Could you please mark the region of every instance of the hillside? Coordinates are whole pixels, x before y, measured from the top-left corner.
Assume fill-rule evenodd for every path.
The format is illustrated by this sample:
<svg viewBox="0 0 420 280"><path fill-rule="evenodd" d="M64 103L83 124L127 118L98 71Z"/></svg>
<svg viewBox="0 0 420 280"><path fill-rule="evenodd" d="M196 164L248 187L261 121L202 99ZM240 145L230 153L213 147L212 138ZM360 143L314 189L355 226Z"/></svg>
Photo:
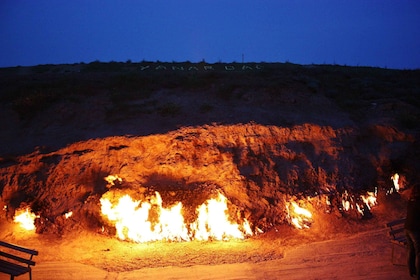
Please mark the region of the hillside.
<svg viewBox="0 0 420 280"><path fill-rule="evenodd" d="M420 71L411 71L326 65L302 65L267 63L232 64L180 63L106 63L95 62L88 64L35 66L0 69L0 111L3 127L0 136L0 201L2 225L0 238L45 247L43 261L62 260L46 248L45 244L53 242L55 248L74 248L76 240L84 239L98 246L104 242L113 248L109 259L93 261L87 257L71 257L72 261L89 264L111 271L127 271L147 267L256 262L283 259L285 251L297 245L355 235L361 232L371 232L373 240L386 221L403 216L405 205L390 177L398 172L400 187L419 180ZM182 242L168 247L158 242L159 252L146 257L144 263L136 263L136 255L123 251L134 246L115 239L137 240L142 234L131 235L128 225L119 233L118 219L104 213L104 198L114 205L127 193L134 200L150 207L148 225L160 224L161 215L179 203L188 234L151 240L189 241L198 239L199 208L204 205L210 209L210 201L225 198L229 222L237 223L246 240L229 243L192 243L191 247ZM8 233L17 210L26 208L35 214L36 240L19 230ZM176 261L172 261L173 251L180 247L187 253ZM312 217L296 214L298 206L310 211ZM125 254L127 259L109 266L109 262ZM295 219L305 231L294 229ZM240 249L235 249L235 242L243 242ZM374 202L364 201L367 196L374 198ZM210 235L209 240L219 240L216 235ZM222 240L232 239L224 232ZM250 233L245 229L249 221Z"/></svg>
<svg viewBox="0 0 420 280"><path fill-rule="evenodd" d="M147 135L172 131L180 127L216 124L234 124L254 122L259 124L286 127L310 123L335 128L353 127L362 128L375 124L394 127L403 132L419 131L419 71L404 71L372 68L319 65L302 66L291 64L212 64L204 68L208 64L168 63L107 63L93 62L89 64L61 65L43 65L31 67L0 68L1 108L0 112L4 128L1 134L1 154L11 155L32 152L36 146L56 149L78 141L101 137L121 135Z"/></svg>

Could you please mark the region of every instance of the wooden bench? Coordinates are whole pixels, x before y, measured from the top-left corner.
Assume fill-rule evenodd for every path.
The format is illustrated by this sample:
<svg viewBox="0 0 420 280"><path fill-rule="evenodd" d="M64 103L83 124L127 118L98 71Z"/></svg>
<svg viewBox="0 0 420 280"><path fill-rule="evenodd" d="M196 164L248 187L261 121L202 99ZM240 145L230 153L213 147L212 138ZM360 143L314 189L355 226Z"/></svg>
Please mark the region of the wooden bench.
<svg viewBox="0 0 420 280"><path fill-rule="evenodd" d="M392 247L392 251L391 260L394 265L394 246L397 245L402 247L406 247L407 243L406 237L404 229L405 218L395 220L388 223L386 225L389 229L388 233L391 239Z"/></svg>
<svg viewBox="0 0 420 280"><path fill-rule="evenodd" d="M35 262L32 259L34 255L38 255L38 251L25 248L12 244L0 241L0 272L10 275L10 279L13 280L15 276L22 275L29 272L29 279L32 280L31 266L35 266Z"/></svg>

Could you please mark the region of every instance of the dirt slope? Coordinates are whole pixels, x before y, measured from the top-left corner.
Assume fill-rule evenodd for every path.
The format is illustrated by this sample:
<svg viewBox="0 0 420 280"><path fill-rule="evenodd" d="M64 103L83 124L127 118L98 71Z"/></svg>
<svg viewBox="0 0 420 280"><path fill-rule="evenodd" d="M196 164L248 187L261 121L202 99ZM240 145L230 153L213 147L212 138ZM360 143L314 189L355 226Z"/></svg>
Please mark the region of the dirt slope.
<svg viewBox="0 0 420 280"><path fill-rule="evenodd" d="M268 272L278 273L290 279L316 278L323 273L331 274L330 279L347 279L336 273L353 276L357 279L380 279L384 271L394 273L383 257L389 249L383 230L385 222L404 216L404 202L397 193L389 194L393 187L390 176L397 172L401 175L401 186L419 180L419 72L363 68L266 64L251 71L174 72L142 71L143 64L118 65L110 70L101 64L94 65L52 66L29 69L2 69L0 115L3 127L0 133L0 199L1 239L40 249L40 266L67 260L110 271L104 277L113 277L123 272L148 273L147 268L176 266L175 273L182 273L184 266L204 265L197 274L210 269L207 265L244 264L230 267L235 271L243 269L268 279L277 279ZM161 193L165 206L181 201L185 207L186 219L193 219L196 207L219 191L228 198L231 220L249 219L256 235L243 241L138 244L116 240L115 232L100 213L100 198L104 195L116 196L127 192L137 199L150 200L155 191ZM298 231L290 226L289 204L294 200L315 214L308 230ZM37 214L36 233L22 231L11 221L17 209L25 206ZM379 204L370 210L361 199L367 191L375 191ZM112 187L103 179L109 175L117 175L123 180ZM350 211L344 211L342 201L345 194L351 206ZM319 274L295 273L315 267ZM150 272L160 276L168 272L167 268ZM328 239L344 253L332 251ZM352 263L360 268L356 275L351 266L342 264ZM373 265L384 268L369 272L367 267ZM304 257L313 254L315 247L320 257ZM71 211L73 216L66 220L63 215ZM223 274L214 275L215 279L227 276ZM344 266L340 269L330 270L335 266ZM276 265L289 268L282 271ZM363 207L363 215L356 208ZM161 64L149 64L156 68Z"/></svg>
<svg viewBox="0 0 420 280"><path fill-rule="evenodd" d="M322 200L328 195L334 205L330 211L340 211L341 196L346 190L356 196L376 188L383 192L392 188L390 158L408 156L406 151L411 145L413 138L397 131L381 127L372 127L369 139L354 129L335 130L329 127L307 125L285 128L248 124L229 126L210 126L194 128L184 128L167 134L142 137L113 137L77 143L52 153L37 152L20 158L11 166L2 168L1 176L3 205L7 206L11 216L17 208L27 205L42 218L37 231L61 231L63 226L72 227L71 223L61 224L62 214L72 211L79 226L100 228L102 224L99 215L99 199L108 189L105 176L117 174L122 180L112 191L132 194L134 199L144 200L158 190L167 206L179 201L191 212L220 189L232 204L231 211L245 217L257 228L265 231L276 225L287 223L287 202L304 198L308 196ZM311 205L317 211L328 211L324 202ZM405 170L407 175L414 171L408 165ZM364 138L363 147L359 141L360 137ZM398 149L391 150L390 146L397 145ZM348 143L346 148L343 143Z"/></svg>

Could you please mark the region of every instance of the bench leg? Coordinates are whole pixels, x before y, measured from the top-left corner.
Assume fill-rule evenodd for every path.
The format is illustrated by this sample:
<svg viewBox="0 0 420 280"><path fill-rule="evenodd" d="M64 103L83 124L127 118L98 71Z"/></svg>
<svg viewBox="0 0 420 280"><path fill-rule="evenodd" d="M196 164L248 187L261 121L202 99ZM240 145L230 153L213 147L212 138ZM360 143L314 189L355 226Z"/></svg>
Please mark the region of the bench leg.
<svg viewBox="0 0 420 280"><path fill-rule="evenodd" d="M391 261L394 266L394 248L395 244L393 244L392 247Z"/></svg>

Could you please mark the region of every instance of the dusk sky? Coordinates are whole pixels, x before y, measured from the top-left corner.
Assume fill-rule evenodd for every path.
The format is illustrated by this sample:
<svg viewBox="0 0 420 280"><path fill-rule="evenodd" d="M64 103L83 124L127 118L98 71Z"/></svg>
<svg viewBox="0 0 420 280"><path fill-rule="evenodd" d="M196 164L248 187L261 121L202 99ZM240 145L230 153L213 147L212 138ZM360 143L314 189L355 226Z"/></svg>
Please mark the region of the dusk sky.
<svg viewBox="0 0 420 280"><path fill-rule="evenodd" d="M102 62L130 60L134 62L146 61L181 62L185 61L198 62L204 60L209 63L220 62L241 62L244 54L244 62L289 62L301 64L336 64L352 66L369 66L402 69L420 69L420 0L414 0L257 0L137 0L70 0L0 0L0 67L89 62L97 60Z"/></svg>

